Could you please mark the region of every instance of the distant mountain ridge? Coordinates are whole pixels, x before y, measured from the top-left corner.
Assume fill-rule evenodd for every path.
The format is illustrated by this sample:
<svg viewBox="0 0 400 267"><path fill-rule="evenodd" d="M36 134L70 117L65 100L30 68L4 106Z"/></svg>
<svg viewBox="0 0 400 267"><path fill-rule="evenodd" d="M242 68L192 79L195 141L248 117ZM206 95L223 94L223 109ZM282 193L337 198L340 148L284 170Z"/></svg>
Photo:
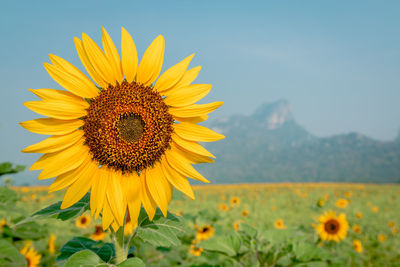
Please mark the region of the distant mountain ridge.
<svg viewBox="0 0 400 267"><path fill-rule="evenodd" d="M295 121L289 104L285 99L272 103L263 104L250 116L237 115L215 120L206 125L211 128L226 135L225 139L218 142L205 145L217 158L215 163L199 165L199 169L214 182L221 183L269 182L285 182L332 181L359 182L400 182L400 132L398 138L390 142L378 141L357 133L344 134L322 138L313 136Z"/></svg>

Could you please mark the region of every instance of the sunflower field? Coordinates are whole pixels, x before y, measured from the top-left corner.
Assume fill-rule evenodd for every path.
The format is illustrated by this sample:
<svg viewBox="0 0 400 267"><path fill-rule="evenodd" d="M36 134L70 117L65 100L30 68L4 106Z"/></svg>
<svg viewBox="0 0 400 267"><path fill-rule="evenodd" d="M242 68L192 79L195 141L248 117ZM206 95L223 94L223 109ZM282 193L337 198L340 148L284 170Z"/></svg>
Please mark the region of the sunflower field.
<svg viewBox="0 0 400 267"><path fill-rule="evenodd" d="M125 237L135 231L137 238L131 240L128 257L138 258L142 260L127 266L330 266L398 266L400 259L400 240L399 236L400 216L400 185L340 184L322 184L259 184L194 186L196 200L191 200L179 192L175 192L166 218L158 210L153 219L153 224L146 224L146 219L140 220L144 213L139 216L140 225L136 230L126 222ZM102 229L100 219L95 220L87 210L87 195L71 208L60 211L54 208L54 202L62 199L62 192L48 193L48 187L9 187L0 187L0 217L1 221L0 266L68 266L68 258L75 253L93 253L99 256L106 266L110 266L115 255L111 233ZM87 261L86 266L100 266Z"/></svg>

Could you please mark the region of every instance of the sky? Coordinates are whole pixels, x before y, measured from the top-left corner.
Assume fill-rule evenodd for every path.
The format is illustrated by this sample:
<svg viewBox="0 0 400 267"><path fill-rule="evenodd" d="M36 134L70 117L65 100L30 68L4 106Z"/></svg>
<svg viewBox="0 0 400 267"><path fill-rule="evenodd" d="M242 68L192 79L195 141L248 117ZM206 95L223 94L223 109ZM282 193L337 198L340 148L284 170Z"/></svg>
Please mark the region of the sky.
<svg viewBox="0 0 400 267"><path fill-rule="evenodd" d="M1 80L0 161L10 161L22 164L33 161L38 155L25 155L19 151L25 147L44 138L21 128L17 123L39 117L23 106L23 102L37 99L27 89L50 88L61 89L44 70L43 62L49 62L48 54L55 54L64 58L83 70L74 46L73 37L80 37L83 31L101 44L101 26L105 27L119 48L122 25L133 35L140 57L154 38L161 33L166 39L164 70L191 54L196 54L191 66L202 65L202 70L196 82L213 84L213 89L204 101L225 101L225 105L213 114L214 118L236 114L249 115L262 103L285 99L290 102L296 121L316 136L329 136L342 133L357 132L379 140L393 140L400 129L400 15L400 1L253 1L249 2L239 1L2 1L0 11L0 74Z"/></svg>

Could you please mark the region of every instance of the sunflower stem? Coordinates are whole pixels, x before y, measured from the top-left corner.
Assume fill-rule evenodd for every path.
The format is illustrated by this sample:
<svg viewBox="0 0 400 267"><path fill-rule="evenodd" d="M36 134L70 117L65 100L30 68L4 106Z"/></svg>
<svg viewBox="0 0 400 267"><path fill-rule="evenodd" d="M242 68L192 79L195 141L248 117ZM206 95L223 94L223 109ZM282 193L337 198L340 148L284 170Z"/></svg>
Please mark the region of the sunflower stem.
<svg viewBox="0 0 400 267"><path fill-rule="evenodd" d="M126 260L127 258L127 254L124 248L124 227L120 227L118 231L115 233L114 234L114 238L113 238L116 256L116 263L118 264Z"/></svg>

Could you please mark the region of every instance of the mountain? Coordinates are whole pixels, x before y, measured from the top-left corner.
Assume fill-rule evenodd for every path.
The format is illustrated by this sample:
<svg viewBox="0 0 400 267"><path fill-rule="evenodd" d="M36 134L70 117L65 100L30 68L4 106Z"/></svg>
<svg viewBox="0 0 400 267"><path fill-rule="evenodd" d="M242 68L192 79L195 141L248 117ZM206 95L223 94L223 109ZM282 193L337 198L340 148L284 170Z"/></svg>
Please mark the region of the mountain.
<svg viewBox="0 0 400 267"><path fill-rule="evenodd" d="M321 138L312 135L295 121L289 104L285 99L272 103L268 103L258 107L252 115L248 116L238 115L215 120L205 125L227 137L223 140L205 145L217 158L214 164L201 164L198 169L215 183L275 182L300 182L323 181L364 182L400 182L400 142L393 141L389 142L378 141L357 133L351 133Z"/></svg>

